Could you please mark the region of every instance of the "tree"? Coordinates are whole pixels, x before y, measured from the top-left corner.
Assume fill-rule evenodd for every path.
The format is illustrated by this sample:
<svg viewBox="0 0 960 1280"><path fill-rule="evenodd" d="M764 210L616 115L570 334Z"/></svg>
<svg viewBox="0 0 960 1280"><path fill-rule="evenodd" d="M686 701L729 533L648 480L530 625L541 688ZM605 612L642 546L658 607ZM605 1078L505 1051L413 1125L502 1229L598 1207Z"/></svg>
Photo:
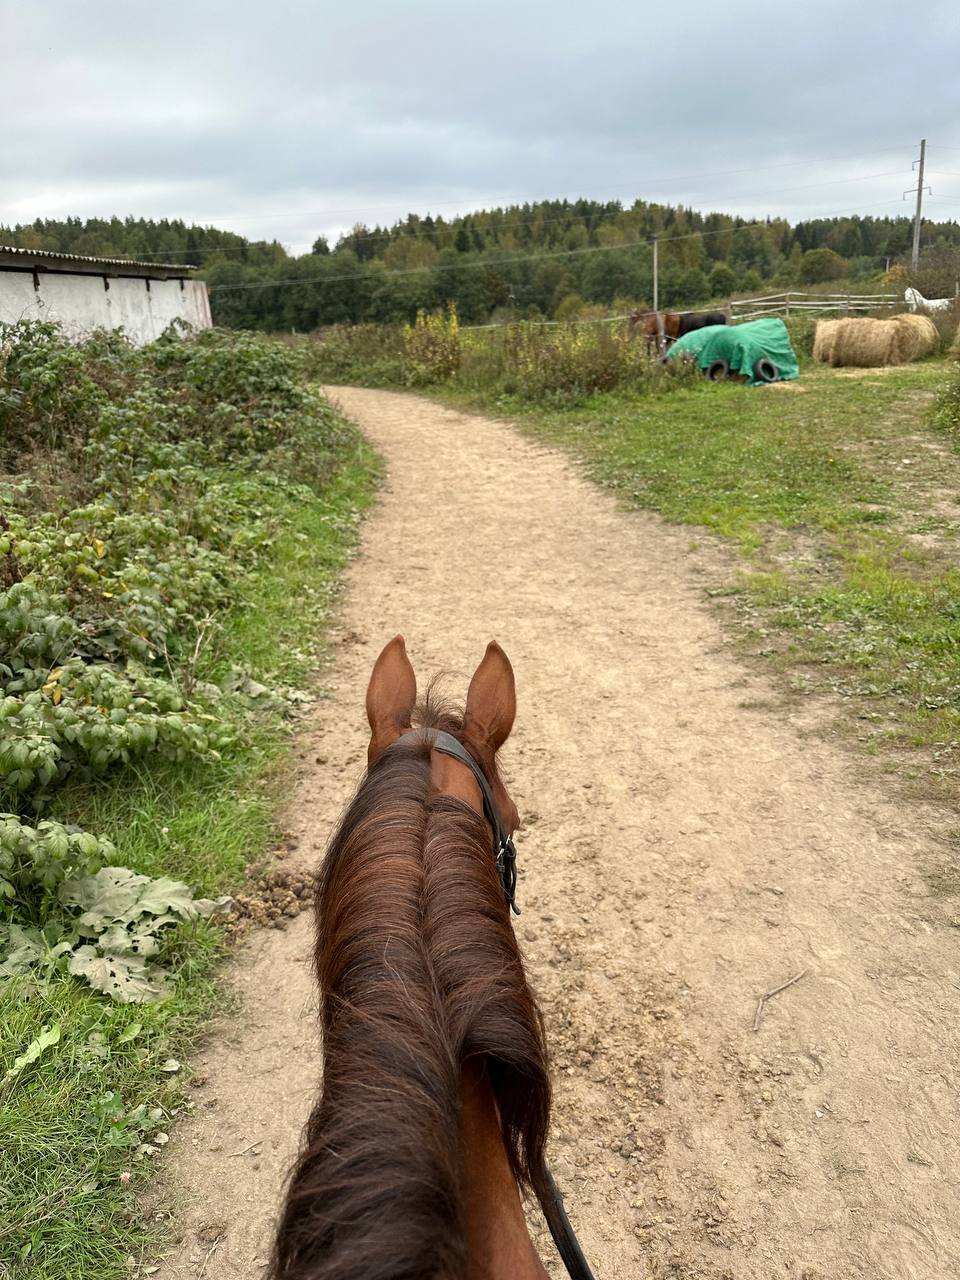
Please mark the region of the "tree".
<svg viewBox="0 0 960 1280"><path fill-rule="evenodd" d="M311 249L311 253L316 256L325 256L330 254L330 249L328 241L326 237L321 235L314 242Z"/></svg>
<svg viewBox="0 0 960 1280"><path fill-rule="evenodd" d="M730 266L723 262L718 262L711 271L708 278L708 287L711 297L727 297L736 289L736 275Z"/></svg>
<svg viewBox="0 0 960 1280"><path fill-rule="evenodd" d="M811 284L842 278L848 271L848 265L845 259L831 249L824 247L807 250L803 255L800 270L800 278L803 283Z"/></svg>

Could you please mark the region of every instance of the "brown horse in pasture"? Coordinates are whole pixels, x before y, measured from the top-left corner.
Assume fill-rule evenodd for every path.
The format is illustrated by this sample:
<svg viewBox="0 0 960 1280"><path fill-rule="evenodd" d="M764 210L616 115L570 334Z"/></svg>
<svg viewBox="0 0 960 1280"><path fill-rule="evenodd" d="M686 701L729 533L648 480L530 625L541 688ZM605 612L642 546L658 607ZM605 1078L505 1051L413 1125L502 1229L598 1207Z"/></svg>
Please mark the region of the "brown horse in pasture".
<svg viewBox="0 0 960 1280"><path fill-rule="evenodd" d="M697 329L714 325L724 325L728 323L726 313L722 311L714 312L659 312L663 338L671 342ZM660 335L657 312L634 311L629 318L630 332L640 331L650 345L656 345Z"/></svg>
<svg viewBox="0 0 960 1280"><path fill-rule="evenodd" d="M504 651L492 641L472 679L462 716L430 695L418 705L416 678L399 635L378 656L367 690L366 709L371 731L367 772L329 845L318 883L316 963L323 1035L323 1081L288 1188L269 1273L273 1280L544 1280L547 1275L525 1225L521 1192L535 1193L563 1253L565 1216L543 1159L552 1102L542 1017L527 982L510 918L514 880L512 833L520 819L497 770L496 755L511 731L517 707L513 671ZM570 1274L590 1277L585 1263Z"/></svg>

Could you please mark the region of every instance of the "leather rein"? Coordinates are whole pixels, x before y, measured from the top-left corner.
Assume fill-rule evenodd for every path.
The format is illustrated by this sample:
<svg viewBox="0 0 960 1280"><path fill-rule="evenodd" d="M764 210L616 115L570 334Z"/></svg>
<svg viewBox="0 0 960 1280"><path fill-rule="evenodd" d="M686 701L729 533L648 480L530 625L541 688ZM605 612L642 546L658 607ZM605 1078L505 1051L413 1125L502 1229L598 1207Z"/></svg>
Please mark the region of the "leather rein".
<svg viewBox="0 0 960 1280"><path fill-rule="evenodd" d="M415 729L402 735L391 746L416 740L430 745L432 749L453 757L470 769L481 791L484 814L492 829L494 857L506 902L513 913L520 915L515 899L517 876L516 863L517 853L511 834L503 825L488 779L473 755L451 734L437 729ZM549 1168L544 1163L543 1172L549 1198L541 1206L555 1246L571 1280L595 1280L566 1212L561 1194Z"/></svg>

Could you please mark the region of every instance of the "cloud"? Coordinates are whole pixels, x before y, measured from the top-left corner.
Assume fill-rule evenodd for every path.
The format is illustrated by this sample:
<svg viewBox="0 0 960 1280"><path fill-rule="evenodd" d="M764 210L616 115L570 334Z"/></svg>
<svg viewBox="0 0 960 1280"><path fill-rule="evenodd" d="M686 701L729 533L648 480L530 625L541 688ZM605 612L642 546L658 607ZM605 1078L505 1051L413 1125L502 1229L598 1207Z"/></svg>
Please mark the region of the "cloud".
<svg viewBox="0 0 960 1280"><path fill-rule="evenodd" d="M784 10L746 0L722 6L697 0L678 6L596 0L592 5L492 0L483 5L372 0L360 5L250 0L149 6L122 0L79 6L71 0L0 1L7 57L0 87L0 141L0 222L69 214L179 216L306 248L319 231L334 232L357 221L388 222L410 210L438 213L548 196L658 199L756 216L768 213L793 217L854 211L899 213L918 137L928 135L940 217L960 208L960 155L936 148L960 143L960 104L953 89L960 10L942 0L924 5L923 20L901 3L812 0Z"/></svg>

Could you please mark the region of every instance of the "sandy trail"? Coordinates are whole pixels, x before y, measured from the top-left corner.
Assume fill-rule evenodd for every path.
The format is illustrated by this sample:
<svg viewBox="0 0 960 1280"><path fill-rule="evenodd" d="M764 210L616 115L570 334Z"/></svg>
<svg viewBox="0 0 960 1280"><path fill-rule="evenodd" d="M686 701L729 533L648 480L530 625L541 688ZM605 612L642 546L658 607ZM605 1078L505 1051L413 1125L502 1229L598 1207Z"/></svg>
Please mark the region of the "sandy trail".
<svg viewBox="0 0 960 1280"><path fill-rule="evenodd" d="M810 711L771 710L771 690L726 650L687 532L621 509L562 455L523 440L508 427L399 394L345 389L334 394L387 459L388 483L349 575L331 689L302 744L302 767L289 805L299 859L314 865L332 823L359 778L365 744L362 693L382 642L401 629L421 679L442 667L460 672L459 694L491 635L504 645L516 668L520 715L504 761L522 815L519 935L547 1015L557 1090L552 1162L599 1280L644 1277L821 1280L935 1280L960 1275L959 935L946 924L957 903L929 897L921 871L943 857L944 815L904 803L863 778L855 759L809 732ZM307 917L283 931L256 934L232 968L243 1006L202 1054L195 1116L179 1125L170 1146L184 1238L159 1275L251 1280L263 1265L282 1179L318 1081ZM769 1002L760 1030L751 1030L758 996L804 969L805 978Z"/></svg>

